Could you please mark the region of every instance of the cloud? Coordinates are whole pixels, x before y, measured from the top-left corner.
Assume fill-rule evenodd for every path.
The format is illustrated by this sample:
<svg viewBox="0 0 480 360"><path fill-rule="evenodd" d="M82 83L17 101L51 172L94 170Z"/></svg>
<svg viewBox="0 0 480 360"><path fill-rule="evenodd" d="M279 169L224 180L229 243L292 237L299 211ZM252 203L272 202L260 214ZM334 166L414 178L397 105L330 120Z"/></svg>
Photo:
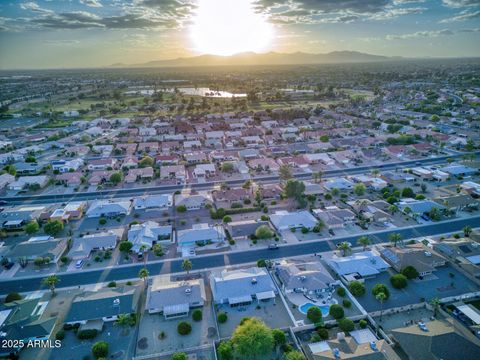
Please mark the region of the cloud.
<svg viewBox="0 0 480 360"><path fill-rule="evenodd" d="M103 6L99 0L80 0L80 3L86 6L91 7L98 8Z"/></svg>
<svg viewBox="0 0 480 360"><path fill-rule="evenodd" d="M422 7L414 7L412 8L391 8L387 9L384 11L374 14L373 14L368 18L371 20L384 20L396 18L400 16L407 15L416 14L420 14L427 10L426 8Z"/></svg>
<svg viewBox="0 0 480 360"><path fill-rule="evenodd" d="M457 15L450 18L447 18L440 21L440 23L447 23L459 21L465 21L473 19L480 18L480 11L477 11L471 12L467 10L464 10Z"/></svg>
<svg viewBox="0 0 480 360"><path fill-rule="evenodd" d="M40 7L37 3L33 2L28 2L24 3L21 3L20 6L21 9L24 10L30 11L41 14L51 14L55 13L51 10L45 9Z"/></svg>
<svg viewBox="0 0 480 360"><path fill-rule="evenodd" d="M459 30L459 32L468 33L480 32L480 28L468 28L470 29L466 28L468 29L463 29Z"/></svg>
<svg viewBox="0 0 480 360"><path fill-rule="evenodd" d="M476 6L480 6L480 0L442 0L443 5L447 7L454 8L460 8Z"/></svg>
<svg viewBox="0 0 480 360"><path fill-rule="evenodd" d="M442 29L442 30L420 31L414 33L410 33L397 35L387 35L386 38L388 40L402 40L406 39L423 38L432 38L442 36L449 36L454 35L453 31L449 29Z"/></svg>
<svg viewBox="0 0 480 360"><path fill-rule="evenodd" d="M80 41L78 40L74 40L62 39L64 40L58 39L60 40L43 40L44 45L45 44L52 45L73 45L80 44Z"/></svg>
<svg viewBox="0 0 480 360"><path fill-rule="evenodd" d="M325 0L320 1L318 0L291 0L288 2L280 0L256 0L256 6L258 10L269 10L285 6L286 2L291 7L298 9L302 9L316 13L323 13L344 12L348 11L358 13L372 13L382 11L390 2L390 0Z"/></svg>

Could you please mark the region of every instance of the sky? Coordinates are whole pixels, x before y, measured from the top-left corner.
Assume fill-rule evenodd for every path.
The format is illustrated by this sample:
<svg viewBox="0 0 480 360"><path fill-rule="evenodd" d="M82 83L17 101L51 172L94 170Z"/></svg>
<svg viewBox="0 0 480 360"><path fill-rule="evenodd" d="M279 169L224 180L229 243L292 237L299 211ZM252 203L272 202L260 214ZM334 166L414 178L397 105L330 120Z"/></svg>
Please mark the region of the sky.
<svg viewBox="0 0 480 360"><path fill-rule="evenodd" d="M294 52L323 53L334 51L349 50L381 55L412 57L465 57L480 56L480 0L221 0L38 0L28 1L0 0L0 69L45 68L70 68L101 67L119 63L131 64L211 53L219 55L229 55L244 51L290 53Z"/></svg>

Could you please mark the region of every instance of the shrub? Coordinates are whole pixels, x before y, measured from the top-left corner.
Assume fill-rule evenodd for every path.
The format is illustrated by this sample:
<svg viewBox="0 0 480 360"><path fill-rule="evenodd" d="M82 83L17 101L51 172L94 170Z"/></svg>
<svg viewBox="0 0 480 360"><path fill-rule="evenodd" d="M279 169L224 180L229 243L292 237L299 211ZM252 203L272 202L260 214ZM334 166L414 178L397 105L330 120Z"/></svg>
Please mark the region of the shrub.
<svg viewBox="0 0 480 360"><path fill-rule="evenodd" d="M13 293L9 293L5 299L5 303L9 303L13 301L17 301L22 299L22 297L19 293L15 292L11 292Z"/></svg>
<svg viewBox="0 0 480 360"><path fill-rule="evenodd" d="M203 316L202 311L199 309L197 309L192 312L192 317L194 321L201 321Z"/></svg>
<svg viewBox="0 0 480 360"><path fill-rule="evenodd" d="M227 314L224 312L220 312L217 317L218 322L222 324L226 322L228 318Z"/></svg>
<svg viewBox="0 0 480 360"><path fill-rule="evenodd" d="M112 288L116 287L117 285L115 281L112 281L108 283L107 287Z"/></svg>
<svg viewBox="0 0 480 360"><path fill-rule="evenodd" d="M343 307L348 308L352 307L350 306L352 305L350 300L346 299L344 299L342 303L343 305Z"/></svg>
<svg viewBox="0 0 480 360"><path fill-rule="evenodd" d="M63 326L63 330L64 330L68 331L73 329L73 325L71 324L65 323Z"/></svg>
<svg viewBox="0 0 480 360"><path fill-rule="evenodd" d="M261 215L261 220L264 221L268 221L269 220L269 216L267 215Z"/></svg>
<svg viewBox="0 0 480 360"><path fill-rule="evenodd" d="M316 306L313 306L309 308L307 312L307 318L314 323L317 323L321 321L322 319L322 313L320 309Z"/></svg>
<svg viewBox="0 0 480 360"><path fill-rule="evenodd" d="M353 330L354 328L354 322L351 320L347 318L344 318L340 320L339 319L338 324L339 326L342 331L344 331L348 332Z"/></svg>
<svg viewBox="0 0 480 360"><path fill-rule="evenodd" d="M266 267L266 261L264 259L261 259L257 260L257 267L262 268L262 267Z"/></svg>
<svg viewBox="0 0 480 360"><path fill-rule="evenodd" d="M301 231L304 235L305 234L309 233L309 229L305 227L302 227Z"/></svg>
<svg viewBox="0 0 480 360"><path fill-rule="evenodd" d="M232 220L231 216L227 215L226 214L223 218L223 222L225 223L229 223L233 221Z"/></svg>
<svg viewBox="0 0 480 360"><path fill-rule="evenodd" d="M401 289L406 287L408 283L407 282L407 278L405 275L401 274L396 274L392 276L391 275L390 281L393 287L397 289Z"/></svg>
<svg viewBox="0 0 480 360"><path fill-rule="evenodd" d="M222 341L217 348L217 353L220 360L233 360L234 356L232 345L230 341Z"/></svg>
<svg viewBox="0 0 480 360"><path fill-rule="evenodd" d="M172 360L187 360L187 355L183 352L177 352L172 355Z"/></svg>
<svg viewBox="0 0 480 360"><path fill-rule="evenodd" d="M349 289L353 296L361 296L365 294L365 285L362 283L358 281L352 281L349 285Z"/></svg>
<svg viewBox="0 0 480 360"><path fill-rule="evenodd" d="M92 339L96 337L97 335L97 330L95 329L87 329L85 330L80 331L77 333L77 337L82 340L87 339Z"/></svg>
<svg viewBox="0 0 480 360"><path fill-rule="evenodd" d="M176 211L180 213L183 213L187 211L187 209L185 205L180 205L176 207Z"/></svg>
<svg viewBox="0 0 480 360"><path fill-rule="evenodd" d="M380 293L382 292L386 295L386 299L388 299L390 294L388 289L386 285L382 284L378 283L380 284L376 284L372 289L372 294L375 296Z"/></svg>
<svg viewBox="0 0 480 360"><path fill-rule="evenodd" d="M55 338L55 339L59 340L63 340L65 337L65 332L64 330L60 330L56 333Z"/></svg>
<svg viewBox="0 0 480 360"><path fill-rule="evenodd" d="M187 335L191 332L192 328L190 324L190 323L183 321L179 323L177 327L177 330L180 335Z"/></svg>
<svg viewBox="0 0 480 360"><path fill-rule="evenodd" d="M96 342L92 347L92 353L97 359L102 358L106 358L108 354L109 349L109 345L107 342L103 341L98 341L100 342Z"/></svg>
<svg viewBox="0 0 480 360"><path fill-rule="evenodd" d="M330 306L329 313L334 319L340 319L344 317L344 310L341 305L335 304L334 304Z"/></svg>
<svg viewBox="0 0 480 360"><path fill-rule="evenodd" d="M272 331L272 335L277 346L280 346L286 343L286 338L285 334L282 330L278 329L273 329Z"/></svg>
<svg viewBox="0 0 480 360"><path fill-rule="evenodd" d="M105 225L107 223L107 219L105 218L100 218L99 220L99 224L101 225Z"/></svg>
<svg viewBox="0 0 480 360"><path fill-rule="evenodd" d="M414 279L418 277L419 275L418 271L412 266L407 266L401 270L401 274L402 274L408 278L406 279Z"/></svg>
<svg viewBox="0 0 480 360"><path fill-rule="evenodd" d="M321 339L323 340L327 340L329 338L329 334L327 329L323 328L319 328L318 330L317 328L317 332Z"/></svg>
<svg viewBox="0 0 480 360"><path fill-rule="evenodd" d="M363 319L359 321L359 324L360 328L364 329L365 328L366 328L368 323L367 322L367 321Z"/></svg>
<svg viewBox="0 0 480 360"><path fill-rule="evenodd" d="M346 294L346 292L344 288L342 287L338 287L336 291L339 296L344 297Z"/></svg>

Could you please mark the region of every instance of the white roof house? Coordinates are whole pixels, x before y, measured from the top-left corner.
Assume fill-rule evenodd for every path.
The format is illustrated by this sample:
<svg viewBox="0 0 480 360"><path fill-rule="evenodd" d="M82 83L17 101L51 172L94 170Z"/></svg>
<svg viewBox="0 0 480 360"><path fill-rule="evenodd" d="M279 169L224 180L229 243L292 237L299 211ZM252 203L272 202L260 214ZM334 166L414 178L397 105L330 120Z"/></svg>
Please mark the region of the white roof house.
<svg viewBox="0 0 480 360"><path fill-rule="evenodd" d="M118 232L108 231L109 232L104 232L86 235L83 237L74 239L71 249L68 254L74 260L87 258L93 250L99 250L114 249L120 237Z"/></svg>
<svg viewBox="0 0 480 360"><path fill-rule="evenodd" d="M206 195L201 194L191 195L187 195L181 194L175 196L175 204L177 207L183 205L188 209L186 210L197 210L203 208L207 203L211 201L211 199Z"/></svg>
<svg viewBox="0 0 480 360"><path fill-rule="evenodd" d="M194 246L199 243L203 244L212 243L216 243L220 242L225 241L225 232L222 226L211 226L207 224L194 224L191 229L177 231L177 240L178 246L186 247L189 246Z"/></svg>
<svg viewBox="0 0 480 360"><path fill-rule="evenodd" d="M167 243L171 241L172 227L171 225L161 226L157 223L153 221L148 221L144 223L132 225L128 233L128 240L133 244L132 251L139 253L143 251L141 249L143 245L147 249L151 249L154 244L158 243L167 242Z"/></svg>
<svg viewBox="0 0 480 360"><path fill-rule="evenodd" d="M134 199L134 209L151 209L155 208L166 209L172 206L173 202L173 197L169 194L163 194L159 195L150 195L138 197Z"/></svg>
<svg viewBox="0 0 480 360"><path fill-rule="evenodd" d="M373 276L388 269L390 266L386 261L382 259L379 253L375 251L362 251L364 252L355 253L349 256L343 257L335 256L327 260L327 264L338 274L343 276L351 274L358 274L363 277Z"/></svg>
<svg viewBox="0 0 480 360"><path fill-rule="evenodd" d="M354 187L354 183L344 178L336 178L338 179L334 179L330 180L324 184L324 187L329 190L331 190L335 188L339 190L345 190L350 189Z"/></svg>
<svg viewBox="0 0 480 360"><path fill-rule="evenodd" d="M255 297L258 301L271 299L275 297L278 292L270 276L264 268L252 267L247 269L229 270L225 269L218 272L212 272L210 279L210 283L214 300L218 304L228 304L232 306L251 303Z"/></svg>
<svg viewBox="0 0 480 360"><path fill-rule="evenodd" d="M89 218L96 217L112 217L122 215L129 215L131 208L131 202L127 200L125 201L96 200L98 201L93 202L87 211L85 215Z"/></svg>
<svg viewBox="0 0 480 360"><path fill-rule="evenodd" d="M314 227L318 222L315 218L310 212L306 211L291 212L285 211L278 211L270 216L270 220L276 229L281 230L285 230L293 228L298 228L305 227L310 229Z"/></svg>

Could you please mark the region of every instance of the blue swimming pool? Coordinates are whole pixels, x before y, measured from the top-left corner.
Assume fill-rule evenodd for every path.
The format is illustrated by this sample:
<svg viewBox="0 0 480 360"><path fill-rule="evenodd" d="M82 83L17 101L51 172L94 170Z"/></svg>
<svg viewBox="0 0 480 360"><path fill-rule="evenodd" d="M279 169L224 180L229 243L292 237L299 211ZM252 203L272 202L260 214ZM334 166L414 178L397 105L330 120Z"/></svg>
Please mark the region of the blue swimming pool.
<svg viewBox="0 0 480 360"><path fill-rule="evenodd" d="M304 314L307 314L308 309L309 309L312 307L317 307L321 310L322 314L324 317L328 316L329 312L330 305L318 305L311 303L305 303L299 307L299 311Z"/></svg>

